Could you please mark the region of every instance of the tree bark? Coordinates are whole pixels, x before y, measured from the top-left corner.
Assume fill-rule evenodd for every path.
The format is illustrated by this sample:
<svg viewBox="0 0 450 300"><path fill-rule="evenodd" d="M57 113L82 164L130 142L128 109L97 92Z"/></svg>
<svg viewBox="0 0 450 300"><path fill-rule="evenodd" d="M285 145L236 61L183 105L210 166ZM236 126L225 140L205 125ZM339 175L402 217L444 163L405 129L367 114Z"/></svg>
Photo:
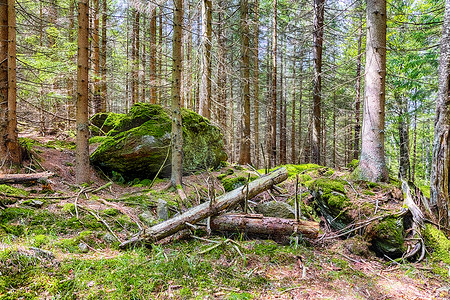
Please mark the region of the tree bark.
<svg viewBox="0 0 450 300"><path fill-rule="evenodd" d="M173 30L172 63L172 86L171 90L172 106L172 165L171 182L173 187L180 188L182 181L182 162L183 154L182 150L183 142L182 121L181 114L181 83L182 45L182 39L183 9L183 0L174 0Z"/></svg>
<svg viewBox="0 0 450 300"><path fill-rule="evenodd" d="M317 164L321 163L321 125L321 93L322 65L322 56L323 34L324 10L325 0L314 0L314 22L313 43L314 45L313 50L314 70L313 93L313 111L312 134L312 143L311 147L312 153L312 162Z"/></svg>
<svg viewBox="0 0 450 300"><path fill-rule="evenodd" d="M355 103L355 127L354 129L355 133L353 155L353 159L358 159L359 154L360 132L361 128L360 121L360 97L361 87L360 89L361 83L361 67L362 45L362 21L360 18L360 23L358 39L358 50L356 72L356 81L355 88L356 92Z"/></svg>
<svg viewBox="0 0 450 300"><path fill-rule="evenodd" d="M211 58L212 24L212 0L202 0L202 46L201 69L201 77L199 107L199 114L209 119L211 116L210 112L211 108Z"/></svg>
<svg viewBox="0 0 450 300"><path fill-rule="evenodd" d="M241 63L240 67L241 71L241 95L244 108L243 117L243 132L241 139L239 163L243 165L250 164L250 133L251 129L250 118L250 75L249 52L249 36L248 13L248 0L240 0L240 10L241 48Z"/></svg>
<svg viewBox="0 0 450 300"><path fill-rule="evenodd" d="M365 89L364 106L361 150L360 161L358 169L358 175L360 179L376 182L385 181L389 179L384 152L384 143L385 137L384 133L385 123L385 88L386 66L386 0L367 0L367 28Z"/></svg>
<svg viewBox="0 0 450 300"><path fill-rule="evenodd" d="M78 46L77 69L77 109L76 118L77 122L76 149L76 184L87 183L90 177L89 166L89 145L88 141L89 137L88 114L88 96L89 92L88 81L88 75L89 67L88 65L89 55L89 0L78 0Z"/></svg>
<svg viewBox="0 0 450 300"><path fill-rule="evenodd" d="M255 234L261 234L275 236L289 236L293 234L300 234L308 238L313 239L317 238L319 231L319 223L301 220L276 218L272 217L264 217L261 215L252 215L250 214L238 215L226 214L228 215L223 215L212 218L210 223L211 229L215 231L240 232Z"/></svg>
<svg viewBox="0 0 450 300"><path fill-rule="evenodd" d="M293 75L292 80L293 84L292 97L292 103L291 124L291 162L292 164L296 164L297 160L296 151L296 133L297 135L296 126L296 70L295 72L296 66L296 61L294 58L293 63Z"/></svg>
<svg viewBox="0 0 450 300"><path fill-rule="evenodd" d="M407 99L404 99L401 95L395 97L399 106L399 119L398 123L399 143L399 178L407 181L410 177L410 165L409 144L409 140L408 119L407 115L408 111Z"/></svg>
<svg viewBox="0 0 450 300"><path fill-rule="evenodd" d="M436 105L435 130L433 146L432 163L430 190L430 207L437 208L437 215L439 223L450 229L450 212L449 208L450 204L449 188L450 182L450 105L450 99L450 1L446 0L445 10L441 47L439 66L439 86L438 97Z"/></svg>
<svg viewBox="0 0 450 300"><path fill-rule="evenodd" d="M254 5L254 12L255 16L254 23L254 76L253 80L254 90L254 125L254 137L255 149L254 154L255 152L254 162L256 167L260 167L260 150L259 127L259 92L259 0L255 0Z"/></svg>
<svg viewBox="0 0 450 300"><path fill-rule="evenodd" d="M100 90L101 90L101 101L100 112L106 112L107 108L107 51L107 21L108 17L107 4L107 0L103 0L102 7L102 37L101 60L101 70L102 78Z"/></svg>
<svg viewBox="0 0 450 300"><path fill-rule="evenodd" d="M121 244L120 247L124 248L140 242L151 243L155 242L173 234L187 227L186 223L193 224L208 217L217 215L226 210L234 207L246 198L250 199L262 192L287 179L288 175L286 168L281 168L269 174L262 176L246 185L218 197L212 202L209 201L192 208L178 216L170 219L154 226L147 230L145 234L131 239Z"/></svg>
<svg viewBox="0 0 450 300"><path fill-rule="evenodd" d="M23 183L36 181L41 180L46 180L55 174L48 172L40 172L42 173L22 174L0 174L0 184L19 184Z"/></svg>
<svg viewBox="0 0 450 300"><path fill-rule="evenodd" d="M150 52L149 61L149 75L150 83L149 81L150 91L150 104L157 104L157 90L156 85L157 87L156 72L156 47L157 49L156 42L156 25L157 21L156 10L156 5L152 10L150 18L150 43L149 47Z"/></svg>
<svg viewBox="0 0 450 300"><path fill-rule="evenodd" d="M101 97L100 74L100 33L99 28L100 20L100 13L99 0L94 0L93 3L94 7L93 8L93 19L92 42L93 49L92 56L92 61L94 77L94 82L93 84L94 88L93 99L94 113L97 113L101 112Z"/></svg>
<svg viewBox="0 0 450 300"><path fill-rule="evenodd" d="M277 163L277 124L276 126L277 120L277 0L273 0L273 9L272 48L272 87L271 85L272 93L271 118L270 137L270 149L268 149L270 156L270 167L275 166Z"/></svg>
<svg viewBox="0 0 450 300"><path fill-rule="evenodd" d="M284 46L283 39L281 43L280 64L281 62L280 71L280 83L279 108L280 106L279 115L279 126L280 134L279 132L280 139L279 146L280 144L279 151L280 158L279 160L280 164L284 165L287 161L287 157L286 153L287 149L287 144L286 137L287 139L286 130L286 97L284 93L285 90L284 85L285 84L284 79L285 79L284 70Z"/></svg>

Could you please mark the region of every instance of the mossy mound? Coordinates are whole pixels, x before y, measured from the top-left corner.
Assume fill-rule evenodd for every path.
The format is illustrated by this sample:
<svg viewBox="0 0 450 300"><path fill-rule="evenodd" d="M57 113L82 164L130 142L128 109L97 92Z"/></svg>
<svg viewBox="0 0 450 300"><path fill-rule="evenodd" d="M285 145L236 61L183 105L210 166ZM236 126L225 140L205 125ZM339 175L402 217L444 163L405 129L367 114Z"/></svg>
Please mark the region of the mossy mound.
<svg viewBox="0 0 450 300"><path fill-rule="evenodd" d="M133 106L127 115L114 116L114 127L107 133L107 137L91 156L91 162L108 173L117 172L126 178L151 178L161 169L160 177L170 177L170 164L171 120L169 111L158 105L139 103ZM218 167L222 161L226 161L227 157L223 145L223 136L219 129L211 124L208 120L191 111L182 109L183 135L183 164L184 172L188 173ZM166 164L162 166L167 156ZM105 128L102 124L101 128Z"/></svg>
<svg viewBox="0 0 450 300"><path fill-rule="evenodd" d="M344 183L340 180L335 180L324 178L319 178L312 182L309 187L315 203L317 206L320 212L334 229L340 230L353 221L348 211L352 208L352 204L346 193Z"/></svg>
<svg viewBox="0 0 450 300"><path fill-rule="evenodd" d="M98 135L104 135L111 131L115 126L117 126L120 121L123 117L123 116L124 115L115 113L109 112L107 113L98 113L91 117L90 121L91 125L90 127L91 135L97 136Z"/></svg>
<svg viewBox="0 0 450 300"><path fill-rule="evenodd" d="M438 274L442 276L448 276L448 268L444 267L442 264L450 265L450 241L443 232L434 226L435 225L427 224L426 223L425 228L422 232L425 243L428 249L429 249L433 252L431 254L434 265L433 271Z"/></svg>
<svg viewBox="0 0 450 300"><path fill-rule="evenodd" d="M380 255L386 255L392 258L401 257L405 251L404 246L404 231L403 218L389 217L384 219L369 226L366 231L366 238L372 245L373 250Z"/></svg>

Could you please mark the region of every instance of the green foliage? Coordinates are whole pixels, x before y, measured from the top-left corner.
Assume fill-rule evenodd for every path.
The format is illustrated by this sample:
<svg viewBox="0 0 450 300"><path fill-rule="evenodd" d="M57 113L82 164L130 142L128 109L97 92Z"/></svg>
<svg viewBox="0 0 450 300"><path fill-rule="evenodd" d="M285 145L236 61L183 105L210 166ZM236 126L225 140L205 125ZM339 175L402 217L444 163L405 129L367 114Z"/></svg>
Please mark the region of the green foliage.
<svg viewBox="0 0 450 300"><path fill-rule="evenodd" d="M450 265L450 240L446 237L444 233L434 226L430 224L426 224L423 232L423 236L426 246L432 251L431 255L434 262L434 266L433 271L438 274L444 277L448 277L448 268L443 268L440 262Z"/></svg>

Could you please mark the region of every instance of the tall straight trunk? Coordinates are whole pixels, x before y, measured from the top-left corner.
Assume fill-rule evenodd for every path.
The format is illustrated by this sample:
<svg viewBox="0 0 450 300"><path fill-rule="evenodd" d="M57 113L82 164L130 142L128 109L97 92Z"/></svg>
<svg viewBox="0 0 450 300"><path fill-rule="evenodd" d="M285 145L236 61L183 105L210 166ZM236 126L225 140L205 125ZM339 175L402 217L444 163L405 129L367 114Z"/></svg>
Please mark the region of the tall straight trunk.
<svg viewBox="0 0 450 300"><path fill-rule="evenodd" d="M277 117L277 0L273 0L273 13L272 36L272 98L271 112L270 143L270 149L267 150L270 151L270 167L276 166L277 162L277 123L276 125Z"/></svg>
<svg viewBox="0 0 450 300"><path fill-rule="evenodd" d="M279 120L280 140L280 151L279 149L280 157L280 164L286 164L287 157L286 153L287 149L286 136L286 98L284 94L285 89L284 88L284 62L283 43L281 43L282 50L280 54L280 60L281 64L280 69L280 98L279 96L280 102Z"/></svg>
<svg viewBox="0 0 450 300"><path fill-rule="evenodd" d="M302 118L303 96L303 71L304 55L304 51L302 48L300 55L299 76L298 82L299 90L298 96L299 100L298 125L298 144L299 152L298 157L298 161L299 163L302 158L302 152L304 148L305 143L302 136Z"/></svg>
<svg viewBox="0 0 450 300"><path fill-rule="evenodd" d="M51 26L55 26L56 28L57 12L57 5L56 0L50 0L49 6L48 21L50 25ZM55 36L51 35L53 34L48 34L48 42L49 48L53 48L54 47L56 43Z"/></svg>
<svg viewBox="0 0 450 300"><path fill-rule="evenodd" d="M254 75L253 79L254 91L254 97L253 95L254 103L253 105L254 109L254 141L255 145L254 160L256 167L260 167L260 153L259 124L259 116L260 112L259 105L259 0L255 0L254 5L254 12L255 16L254 23Z"/></svg>
<svg viewBox="0 0 450 300"><path fill-rule="evenodd" d="M417 99L414 99L414 119L413 138L413 157L411 175L411 181L414 182L415 182L415 172L416 168L417 152Z"/></svg>
<svg viewBox="0 0 450 300"><path fill-rule="evenodd" d="M201 66L201 74L199 114L209 119L211 116L211 54L212 28L212 0L202 0L202 35L201 33L202 41Z"/></svg>
<svg viewBox="0 0 450 300"><path fill-rule="evenodd" d="M107 108L107 51L107 20L108 16L107 5L107 0L103 0L102 7L102 32L101 65L101 71L102 75L101 88L101 101L100 112L106 112Z"/></svg>
<svg viewBox="0 0 450 300"><path fill-rule="evenodd" d="M76 149L76 184L87 183L90 177L89 170L89 145L88 141L89 137L88 114L88 95L89 91L88 82L89 65L88 67L89 57L89 0L78 0L78 41L77 72L77 109L76 118L77 122Z"/></svg>
<svg viewBox="0 0 450 300"><path fill-rule="evenodd" d="M14 0L1 0L0 3L0 83L0 109L0 169L13 164L19 164L21 160L21 155L18 140L17 126L16 107L16 28L15 5Z"/></svg>
<svg viewBox="0 0 450 300"><path fill-rule="evenodd" d="M185 78L184 76L185 85L183 93L185 100L186 104L185 104L188 109L193 109L192 96L192 77L193 67L191 59L192 53L192 35L193 37L192 28L192 9L190 1L186 0L185 5L188 9L188 15L186 27L185 38L186 49L185 52L186 59L185 64Z"/></svg>
<svg viewBox="0 0 450 300"><path fill-rule="evenodd" d="M322 152L321 156L322 160L322 164L325 166L327 166L327 141L326 136L327 138L326 132L326 128L327 128L326 124L327 116L327 111L326 108L322 114L322 134L321 132L322 138Z"/></svg>
<svg viewBox="0 0 450 300"><path fill-rule="evenodd" d="M353 159L358 159L359 154L360 132L361 128L360 119L360 97L361 87L360 89L361 83L361 69L362 63L361 65L362 47L362 21L360 18L360 23L358 39L358 49L356 73L356 82L355 87L356 91L355 104L355 127L354 129L355 133L353 153Z"/></svg>
<svg viewBox="0 0 450 300"><path fill-rule="evenodd" d="M430 203L433 208L437 207L437 215L439 223L450 229L450 197L449 193L450 179L450 105L450 99L450 1L446 0L442 38L440 43L441 47L439 66L439 85L438 96L436 105L435 128L432 157L432 164L430 188Z"/></svg>
<svg viewBox="0 0 450 300"><path fill-rule="evenodd" d="M134 66L135 78L135 82L134 80L135 85L134 89L135 95L134 94L135 103L139 101L140 91L140 87L141 81L140 83L141 75L140 77L141 72L140 63L141 62L140 57L140 13L136 11L135 16L134 26L135 36L135 59Z"/></svg>
<svg viewBox="0 0 450 300"><path fill-rule="evenodd" d="M158 42L159 54L158 75L158 88L159 86L158 100L157 102L161 105L163 105L163 98L162 79L162 75L163 55L163 25L162 16L163 12L161 8L159 10L159 15L158 19L159 23L158 34Z"/></svg>
<svg viewBox="0 0 450 300"><path fill-rule="evenodd" d="M241 137L240 152L239 163L243 165L250 163L250 134L251 130L250 107L250 74L249 51L249 35L248 4L248 0L240 0L240 19L241 41L241 59L240 63L241 75L241 97L244 109L243 116L243 133Z"/></svg>
<svg viewBox="0 0 450 300"><path fill-rule="evenodd" d="M149 78L150 100L150 104L157 104L157 83L156 76L157 72L156 63L157 56L156 51L157 47L156 43L157 29L156 22L157 24L156 5L152 10L150 17L150 30L149 53L150 51L149 60Z"/></svg>
<svg viewBox="0 0 450 300"><path fill-rule="evenodd" d="M146 25L146 18L144 17L142 21L142 25L143 29L142 34L143 35L142 40L142 47L140 66L140 75L141 89L141 93L140 98L141 96L141 102L145 103L146 101L146 93L147 89L146 76L146 60L147 56L146 47L146 34L148 31Z"/></svg>
<svg viewBox="0 0 450 300"><path fill-rule="evenodd" d="M228 109L226 95L226 89L227 91L226 83L227 79L226 74L226 40L223 25L223 14L224 5L223 0L218 0L218 21L217 25L218 45L218 65L217 69L218 87L218 110L217 114L219 123L221 128L224 133L228 131L227 121Z"/></svg>
<svg viewBox="0 0 450 300"><path fill-rule="evenodd" d="M399 142L399 179L409 180L410 176L410 166L409 143L409 135L407 115L408 111L407 100L400 95L398 95L393 97L395 97L399 106L399 120L398 124Z"/></svg>
<svg viewBox="0 0 450 300"><path fill-rule="evenodd" d="M133 10L132 8L132 14L131 18L132 22L131 41L131 80L130 85L131 89L130 94L131 92L131 103L133 104L137 102L136 95L136 90L135 92L136 86L137 75L136 68L137 55L136 46L136 27L135 20L137 13L134 8Z"/></svg>
<svg viewBox="0 0 450 300"><path fill-rule="evenodd" d="M296 126L296 71L295 73L296 65L296 61L294 58L293 65L293 69L292 80L293 84L292 97L292 102L291 123L291 164L295 164L297 159L296 156L296 133L297 135Z"/></svg>
<svg viewBox="0 0 450 300"><path fill-rule="evenodd" d="M100 36L99 25L100 13L99 0L93 0L93 19L92 42L93 47L92 58L92 63L94 78L94 84L93 82L94 90L93 97L94 113L98 113L101 112L101 97L100 74Z"/></svg>
<svg viewBox="0 0 450 300"><path fill-rule="evenodd" d="M361 152L358 172L361 179L377 182L382 181L387 181L389 176L385 160L384 150L385 104L385 88L386 66L386 0L367 0L367 31L365 81L365 89Z"/></svg>
<svg viewBox="0 0 450 300"><path fill-rule="evenodd" d="M311 147L312 153L312 162L317 164L321 163L321 97L322 90L321 88L322 74L322 57L323 35L324 9L325 0L314 0L314 22L313 43L314 45L313 50L314 70L313 93L313 111L312 134L312 143Z"/></svg>
<svg viewBox="0 0 450 300"><path fill-rule="evenodd" d="M74 107L76 97L74 87L75 89L74 79L74 75L70 72L67 79L67 93L68 99L67 116L68 120L66 129L71 128L71 123L70 119L75 119L75 105ZM69 24L68 39L69 43L73 43L75 40L74 36L75 22L75 0L69 0ZM72 55L70 59L75 65L75 55Z"/></svg>
<svg viewBox="0 0 450 300"><path fill-rule="evenodd" d="M334 89L333 94L333 152L332 154L333 168L336 168L336 153L337 149L336 144L337 146L336 139L337 139L336 132L336 92Z"/></svg>
<svg viewBox="0 0 450 300"><path fill-rule="evenodd" d="M182 153L183 141L182 123L181 112L181 76L182 54L182 35L183 13L183 0L174 0L173 28L172 65L172 84L171 91L172 105L171 103L172 111L172 167L171 180L172 186L179 188L182 183L182 167L183 151Z"/></svg>

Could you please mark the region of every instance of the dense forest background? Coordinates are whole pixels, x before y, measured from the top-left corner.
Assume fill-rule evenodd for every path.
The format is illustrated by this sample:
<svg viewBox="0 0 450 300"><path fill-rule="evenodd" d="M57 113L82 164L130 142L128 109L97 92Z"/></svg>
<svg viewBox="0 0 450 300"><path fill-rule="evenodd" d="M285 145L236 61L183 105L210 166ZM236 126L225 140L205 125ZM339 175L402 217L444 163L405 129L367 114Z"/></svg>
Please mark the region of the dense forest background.
<svg viewBox="0 0 450 300"><path fill-rule="evenodd" d="M314 66L314 7L312 1L249 1L247 11L249 15L242 16L240 1L195 1L185 0L183 4L184 19L182 29L182 105L207 117L223 129L230 162L239 161L243 139L250 142L250 160L256 167L313 161L311 139L315 73ZM148 102L171 106L173 3L160 1L124 1L92 0L90 7L89 59L90 67L90 114L101 111L126 112L135 102ZM423 0L415 1L389 1L387 19L386 142L387 165L392 175L397 175L402 157L409 178L426 185L430 179L435 103L438 84L437 71L444 5L442 1ZM19 133L36 128L43 134L72 134L75 129L77 26L77 0L23 1L16 1L17 26L17 90ZM320 164L335 167L345 166L358 157L359 151L364 74L366 29L365 1L345 1L328 1L324 7L320 111ZM269 159L269 130L276 115L276 160ZM241 51L245 36L249 52ZM245 109L250 109L250 120L244 119ZM246 69L249 73L250 82L243 75ZM247 95L244 90L245 83L249 83ZM250 128L250 138L244 134Z"/></svg>

